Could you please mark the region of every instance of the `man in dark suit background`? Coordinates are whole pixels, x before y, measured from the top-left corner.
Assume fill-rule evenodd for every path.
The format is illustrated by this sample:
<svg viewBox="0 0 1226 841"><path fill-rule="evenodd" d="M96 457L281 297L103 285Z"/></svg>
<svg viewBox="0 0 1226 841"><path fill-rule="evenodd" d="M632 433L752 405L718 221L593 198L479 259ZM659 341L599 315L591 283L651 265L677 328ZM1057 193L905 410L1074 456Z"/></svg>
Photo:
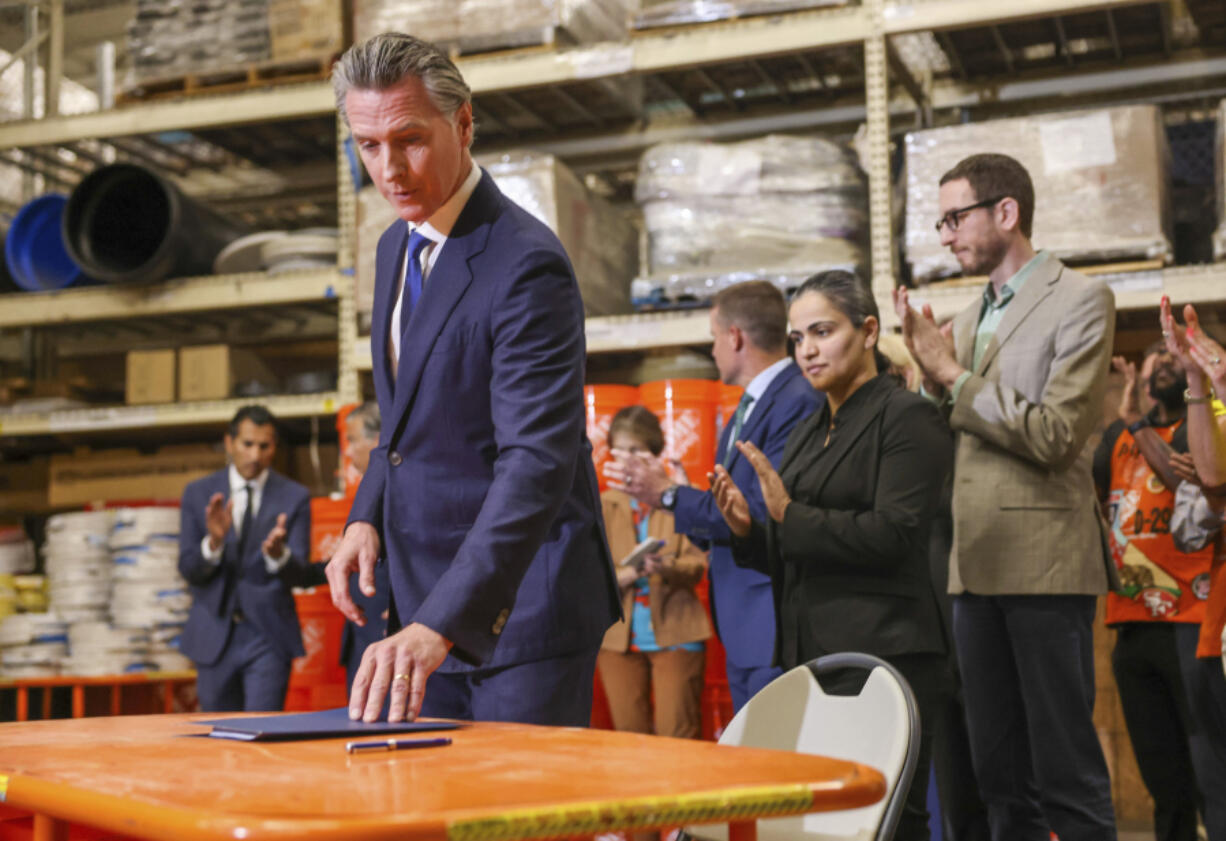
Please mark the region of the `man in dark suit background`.
<svg viewBox="0 0 1226 841"><path fill-rule="evenodd" d="M188 485L182 496L179 570L190 586L193 602L181 639L181 651L196 663L198 698L204 711L259 711L283 709L293 658L304 655L300 627L291 588L304 580L309 564L310 507L308 489L270 469L278 442L275 421L268 409L252 405L238 410L224 439L230 466Z"/></svg>
<svg viewBox="0 0 1226 841"><path fill-rule="evenodd" d="M383 422L380 442L357 494L344 537L327 569L334 603L354 622L366 622L345 587L351 571L359 571L362 590L371 595L376 558L387 558L392 594L388 637L368 647L351 692L350 716L376 720L387 696L389 720L424 715L583 726L589 723L595 656L606 629L621 615L604 533L582 402L585 359L583 309L572 268L558 240L547 227L506 198L470 158L473 129L471 93L453 63L435 47L410 36L389 32L352 47L333 68L338 108L348 123L366 169L401 219L386 230L377 248L372 350L375 387Z"/></svg>
<svg viewBox="0 0 1226 841"><path fill-rule="evenodd" d="M721 433L716 458L745 492L754 517L765 518L764 504L753 468L732 443L737 440L755 443L777 469L788 437L797 422L818 410L825 398L810 386L788 355L786 306L782 293L767 281L753 281L734 285L721 291L714 300L710 316L713 355L723 383L745 387L745 396ZM770 578L757 570L736 566L731 555L729 530L711 495L695 488L677 485L656 459L622 459L610 467L611 485L636 497L644 504L663 507L675 512L676 530L702 546L709 546L710 606L725 651L729 687L736 710L781 672L773 662L776 624Z"/></svg>
<svg viewBox="0 0 1226 841"><path fill-rule="evenodd" d="M350 596L366 618L365 624L361 625L346 619L342 635L340 650L340 663L346 667L347 689L351 689L365 649L372 643L384 638L387 625L390 586L386 562L380 559L374 570L374 595L369 597L362 593L357 572L350 574L348 586ZM371 452L377 447L381 428L378 402L366 401L351 411L345 419L345 431L349 457L358 473L364 475L368 470Z"/></svg>

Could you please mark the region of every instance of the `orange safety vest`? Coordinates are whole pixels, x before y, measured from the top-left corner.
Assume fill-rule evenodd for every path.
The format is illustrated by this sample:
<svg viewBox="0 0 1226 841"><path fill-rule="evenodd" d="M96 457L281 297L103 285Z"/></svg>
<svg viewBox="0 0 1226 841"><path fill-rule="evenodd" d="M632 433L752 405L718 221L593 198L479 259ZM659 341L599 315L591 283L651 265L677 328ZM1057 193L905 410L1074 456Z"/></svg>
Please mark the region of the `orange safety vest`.
<svg viewBox="0 0 1226 841"><path fill-rule="evenodd" d="M1161 621L1199 623L1205 618L1205 606L1209 593L1212 545L1193 553L1183 553L1176 548L1170 528L1174 504L1174 490L1166 488L1145 459L1131 432L1124 428L1115 443L1111 456L1111 481L1108 499L1111 550L1123 585L1122 590L1107 594L1106 624ZM1153 427L1154 431L1169 444L1181 422L1165 427Z"/></svg>

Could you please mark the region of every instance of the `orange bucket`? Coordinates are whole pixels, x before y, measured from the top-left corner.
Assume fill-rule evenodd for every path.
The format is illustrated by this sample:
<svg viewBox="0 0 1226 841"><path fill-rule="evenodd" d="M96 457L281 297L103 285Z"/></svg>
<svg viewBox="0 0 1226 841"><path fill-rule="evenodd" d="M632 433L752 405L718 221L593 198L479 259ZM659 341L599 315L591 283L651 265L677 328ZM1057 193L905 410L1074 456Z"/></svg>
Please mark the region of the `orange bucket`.
<svg viewBox="0 0 1226 841"><path fill-rule="evenodd" d="M346 670L339 662L340 647L345 617L332 605L328 586L324 585L295 592L294 597L299 618L305 655L293 661L285 707L286 711L308 711L346 706L348 700L346 692Z"/></svg>
<svg viewBox="0 0 1226 841"><path fill-rule="evenodd" d="M593 459L601 493L606 490L606 482L602 468L610 458L607 442L608 430L613 417L620 409L639 403L639 389L633 386L615 385L590 385L585 387L584 392L587 434L593 450Z"/></svg>
<svg viewBox="0 0 1226 841"><path fill-rule="evenodd" d="M673 379L646 383L640 387L640 397L644 406L657 415L663 429L666 443L664 456L681 462L693 486L703 489L708 488L707 476L714 466L716 443L716 419L720 398L720 383L711 380Z"/></svg>
<svg viewBox="0 0 1226 841"><path fill-rule="evenodd" d="M346 436L346 423L349 415L359 404L347 404L340 409L337 415L336 427L338 435L340 460L338 470L344 495L352 498L356 492L361 478L361 474L354 465L349 452L349 448Z"/></svg>
<svg viewBox="0 0 1226 841"><path fill-rule="evenodd" d="M335 500L329 497L313 497L310 502L311 512L311 530L310 561L315 562L327 562L339 544L343 534L353 500L350 498Z"/></svg>

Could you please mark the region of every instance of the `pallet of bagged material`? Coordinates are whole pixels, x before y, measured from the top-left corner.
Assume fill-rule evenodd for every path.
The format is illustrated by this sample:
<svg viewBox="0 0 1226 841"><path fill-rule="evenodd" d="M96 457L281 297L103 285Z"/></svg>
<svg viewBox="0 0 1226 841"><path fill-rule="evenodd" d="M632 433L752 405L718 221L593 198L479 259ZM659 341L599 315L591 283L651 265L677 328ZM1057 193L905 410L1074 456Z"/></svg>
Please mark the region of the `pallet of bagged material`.
<svg viewBox="0 0 1226 841"><path fill-rule="evenodd" d="M143 79L132 84L117 96L118 104L173 98L229 93L270 86L318 81L329 77L332 65L337 57L335 53L319 56L274 60L226 68L195 71L188 73Z"/></svg>
<svg viewBox="0 0 1226 841"><path fill-rule="evenodd" d="M709 0L647 0L632 18L631 25L632 34L639 33L655 35L666 34L673 30L684 31L698 25L722 21L734 21L742 18L766 16L808 10L838 8L848 5L848 0L728 0L714 3Z"/></svg>
<svg viewBox="0 0 1226 841"><path fill-rule="evenodd" d="M1133 261L1085 265L1070 265L1074 270L1088 276L1115 275L1162 270L1166 263L1161 259L1150 259ZM942 280L935 280L924 286L938 286L944 288L964 288L982 286L988 282L988 276L973 276L971 277L954 277Z"/></svg>

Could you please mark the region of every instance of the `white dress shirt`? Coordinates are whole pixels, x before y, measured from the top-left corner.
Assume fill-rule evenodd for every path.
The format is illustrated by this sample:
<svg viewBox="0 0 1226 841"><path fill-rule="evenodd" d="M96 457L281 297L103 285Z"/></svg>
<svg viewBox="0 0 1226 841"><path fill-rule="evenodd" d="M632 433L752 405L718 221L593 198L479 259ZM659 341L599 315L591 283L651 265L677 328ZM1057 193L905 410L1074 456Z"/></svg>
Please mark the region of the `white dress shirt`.
<svg viewBox="0 0 1226 841"><path fill-rule="evenodd" d="M246 485L252 485L251 498L253 528L261 506L264 489L270 472L265 470L252 480L244 479L233 465L229 465L228 474L230 490L229 499L232 503L231 512L234 533L239 537L248 501ZM268 574L276 574L290 560L291 554L289 546L285 545L280 558L273 558L262 552ZM222 561L223 549L212 550L210 543L210 537L207 533L202 540L202 553L204 560L215 565ZM253 538L263 542L263 538L253 534Z"/></svg>
<svg viewBox="0 0 1226 841"><path fill-rule="evenodd" d="M436 263L457 220L480 181L482 170L474 163L458 190L424 223L419 226L407 222L410 238L414 231L419 231L430 241L420 252L423 288L432 268ZM407 281L408 260L402 258L402 271L396 295L396 302L391 315L390 328L391 358L394 372L400 353L401 334L399 328Z"/></svg>

